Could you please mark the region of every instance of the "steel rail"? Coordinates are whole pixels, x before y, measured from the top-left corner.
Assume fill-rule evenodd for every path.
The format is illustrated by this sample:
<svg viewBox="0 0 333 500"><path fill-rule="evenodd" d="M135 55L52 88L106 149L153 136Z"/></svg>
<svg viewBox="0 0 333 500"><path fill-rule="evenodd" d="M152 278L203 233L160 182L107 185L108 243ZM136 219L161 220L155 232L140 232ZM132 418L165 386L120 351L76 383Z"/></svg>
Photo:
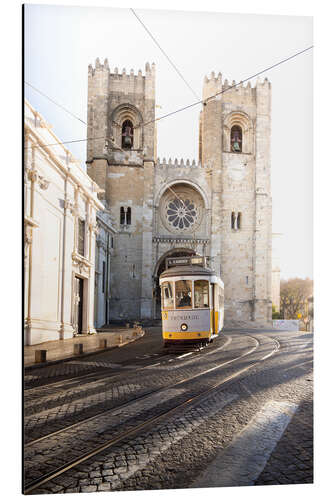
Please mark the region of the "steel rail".
<svg viewBox="0 0 333 500"><path fill-rule="evenodd" d="M259 347L259 343L253 348L252 348L247 352L240 356L228 361L221 364L216 367L209 369L194 375L181 380L177 382L149 392L147 393L129 400L115 407L103 410L90 417L88 417L68 426L62 428L33 440L30 441L24 444L24 448L27 448L37 443L61 433L77 427L83 424L93 420L105 414L114 412L131 405L135 402L146 399L152 395L158 393L187 382L194 379L206 374L207 373L239 359L245 356L250 354ZM215 352L225 347L223 346L215 350ZM211 352L208 354L212 354Z"/></svg>
<svg viewBox="0 0 333 500"><path fill-rule="evenodd" d="M107 375L110 371L115 369L113 368L109 368L105 370L96 371L85 374L80 375L80 374L70 378L65 378L65 375L61 375L58 377L64 377L63 379L48 383L44 383L37 385L33 387L28 387L23 391L31 391L36 390L40 388L44 388L51 387L55 385L60 384L64 382L68 383L75 380L79 379L83 380L87 378L91 378L98 377L101 375ZM137 371L148 368L145 364L145 366L141 366L131 369L130 369L125 366L123 367L125 368L119 367L119 373L113 375L113 377L119 376L119 375L127 372L131 372L135 373ZM163 353L154 359L156 360L165 357L168 353ZM98 353L93 353L88 356L95 354L100 354ZM79 360L74 361L80 361ZM66 360L63 361L66 362Z"/></svg>
<svg viewBox="0 0 333 500"><path fill-rule="evenodd" d="M107 375L112 368L102 371L98 371L92 372L87 374L79 375L69 378L48 383L37 385L33 387L27 387L24 391L25 394L28 391L33 391L42 388L52 387L52 386L63 383L63 382L70 383L70 382L78 379L83 380L87 378L99 378L99 376ZM156 361L170 355L166 352L163 353L154 358L154 364L152 365L150 364L131 369L125 367L123 368L119 368L119 372L111 376L111 379L115 378L121 375L128 373L135 373L141 370L148 369L154 365ZM230 336L224 336L227 340L223 345L215 348L207 353L201 354L204 356L211 354L222 348L226 347L230 342L231 338ZM61 389L61 385L59 388Z"/></svg>
<svg viewBox="0 0 333 500"><path fill-rule="evenodd" d="M79 457L55 469L51 472L47 473L28 483L24 490L24 494L29 493L58 476L113 446L128 437L135 435L140 431L174 414L180 410L196 403L201 399L206 397L218 388L227 384L237 377L273 355L279 348L279 344L277 340L273 339L276 345L270 352L258 360L252 363L233 374L226 377L221 381L217 382L207 389L166 411L158 415L151 418L129 430L125 431L114 438L99 446L83 454ZM213 371L223 366L252 353L258 348L259 344L258 340L253 337L258 344L248 352L234 359L217 366L202 373L196 376L201 376L206 373Z"/></svg>

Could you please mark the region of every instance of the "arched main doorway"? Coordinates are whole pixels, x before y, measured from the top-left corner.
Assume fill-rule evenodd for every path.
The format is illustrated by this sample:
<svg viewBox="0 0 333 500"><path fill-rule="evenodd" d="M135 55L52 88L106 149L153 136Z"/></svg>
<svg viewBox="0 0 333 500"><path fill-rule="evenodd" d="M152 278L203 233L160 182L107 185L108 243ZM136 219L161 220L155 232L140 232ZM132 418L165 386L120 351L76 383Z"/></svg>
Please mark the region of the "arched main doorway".
<svg viewBox="0 0 333 500"><path fill-rule="evenodd" d="M161 319L161 292L159 284L159 279L160 275L166 268L166 258L173 257L179 257L195 255L197 254L194 250L185 248L181 248L179 249L174 249L167 252L161 257L157 263L155 268L154 279L153 302L154 319Z"/></svg>

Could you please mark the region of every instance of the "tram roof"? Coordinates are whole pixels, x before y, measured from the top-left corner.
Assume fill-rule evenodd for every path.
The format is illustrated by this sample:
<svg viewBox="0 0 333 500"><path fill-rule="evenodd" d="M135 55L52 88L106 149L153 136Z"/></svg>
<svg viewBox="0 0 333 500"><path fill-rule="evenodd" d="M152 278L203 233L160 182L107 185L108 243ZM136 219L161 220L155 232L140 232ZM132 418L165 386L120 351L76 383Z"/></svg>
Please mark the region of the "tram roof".
<svg viewBox="0 0 333 500"><path fill-rule="evenodd" d="M160 278L174 277L183 276L198 276L196 275L203 276L215 276L219 280L216 274L213 270L196 265L190 265L186 266L178 266L172 267L168 269L161 273Z"/></svg>

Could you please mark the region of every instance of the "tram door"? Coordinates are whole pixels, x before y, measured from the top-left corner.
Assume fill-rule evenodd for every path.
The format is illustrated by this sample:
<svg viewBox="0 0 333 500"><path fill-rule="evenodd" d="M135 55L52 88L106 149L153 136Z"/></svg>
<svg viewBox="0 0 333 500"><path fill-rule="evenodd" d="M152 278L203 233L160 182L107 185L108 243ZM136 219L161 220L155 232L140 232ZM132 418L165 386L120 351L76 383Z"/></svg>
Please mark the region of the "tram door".
<svg viewBox="0 0 333 500"><path fill-rule="evenodd" d="M82 333L83 307L83 279L75 276L74 283L74 322L73 326L76 333L80 334Z"/></svg>
<svg viewBox="0 0 333 500"><path fill-rule="evenodd" d="M215 334L217 330L216 326L216 316L215 312L216 306L216 298L215 296L216 286L217 285L213 284L211 286L212 308L212 316L211 320L212 322L212 326L213 334Z"/></svg>

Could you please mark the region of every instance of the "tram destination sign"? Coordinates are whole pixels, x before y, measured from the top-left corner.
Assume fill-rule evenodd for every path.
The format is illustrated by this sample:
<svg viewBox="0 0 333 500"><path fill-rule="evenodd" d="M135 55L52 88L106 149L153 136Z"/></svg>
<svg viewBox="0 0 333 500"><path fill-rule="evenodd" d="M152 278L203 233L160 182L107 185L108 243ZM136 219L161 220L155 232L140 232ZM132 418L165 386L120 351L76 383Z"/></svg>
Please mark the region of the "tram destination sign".
<svg viewBox="0 0 333 500"><path fill-rule="evenodd" d="M167 258L166 260L168 269L170 267L178 266L197 265L205 267L206 263L206 257L198 256L184 256L182 257L175 257Z"/></svg>

